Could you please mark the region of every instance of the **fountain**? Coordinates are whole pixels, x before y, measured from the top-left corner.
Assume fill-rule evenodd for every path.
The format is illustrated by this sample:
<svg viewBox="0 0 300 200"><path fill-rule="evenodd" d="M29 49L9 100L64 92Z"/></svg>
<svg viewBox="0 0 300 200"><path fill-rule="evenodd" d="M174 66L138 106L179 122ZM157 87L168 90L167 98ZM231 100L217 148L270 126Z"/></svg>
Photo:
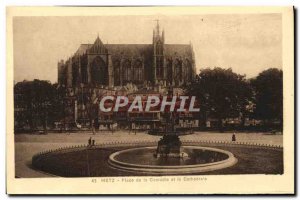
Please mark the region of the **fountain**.
<svg viewBox="0 0 300 200"><path fill-rule="evenodd" d="M162 136L156 146L148 147L142 147L123 150L114 153L109 156L109 163L111 167L121 170L150 174L159 174L163 175L170 174L190 174L211 171L233 166L238 161L231 152L216 148L193 146L183 146L179 136L191 133L190 130L182 131L177 131L175 128L175 118L172 113L165 113L165 119L162 123L162 129L157 129L149 131L149 134L152 134Z"/></svg>

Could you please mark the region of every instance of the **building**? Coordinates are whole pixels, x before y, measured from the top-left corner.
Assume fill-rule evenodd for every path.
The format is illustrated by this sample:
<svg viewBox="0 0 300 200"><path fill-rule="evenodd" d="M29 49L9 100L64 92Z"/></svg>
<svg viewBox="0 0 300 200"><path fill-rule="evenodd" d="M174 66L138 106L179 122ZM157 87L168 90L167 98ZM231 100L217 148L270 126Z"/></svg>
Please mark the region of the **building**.
<svg viewBox="0 0 300 200"><path fill-rule="evenodd" d="M177 96L172 94L174 93L173 89L168 91L168 94L163 94L157 91L152 90L147 88L142 88L137 91L127 94L128 102L126 106L119 108L118 112L111 111L105 112L98 110L98 117L94 120L98 121L100 131L101 130L123 129L134 130L156 130L163 129L166 122L166 111L161 111L161 102L156 106L150 108L149 110L145 109L148 102L149 102L148 97L151 96L157 96L162 102L163 96L168 96L167 100L168 102L172 101L173 96ZM182 130L198 128L199 124L199 112L179 111L178 112L174 111L172 115L175 120L174 127L178 130ZM129 111L129 107L133 104L135 97L140 97L141 101L142 111L137 108ZM113 108L115 104L115 101L109 101L104 103L104 108ZM175 107L175 111L179 108L181 103L181 102L178 96ZM185 108L188 109L189 101L187 101Z"/></svg>
<svg viewBox="0 0 300 200"><path fill-rule="evenodd" d="M61 60L58 64L58 84L66 86L70 88L78 88L83 85L87 85L91 87L109 86L109 87L126 85L128 82L137 85L144 85L145 83L158 84L164 86L180 86L192 79L195 73L195 62L193 49L191 44L165 44L164 30L161 32L158 22L153 32L153 40L152 44L104 44L98 36L93 44L81 44L72 57L65 61Z"/></svg>
<svg viewBox="0 0 300 200"><path fill-rule="evenodd" d="M195 75L195 62L193 48L191 44L165 44L164 30L160 30L159 22L153 30L153 37L152 44L104 44L98 36L93 44L81 44L73 56L65 61L61 60L58 64L58 85L66 89L65 110L66 116L64 122L68 126L80 125L80 127L90 127L92 123L98 122L102 126L110 126L115 123L126 125L128 118L135 121L141 121L146 116L154 114L144 113L140 120L135 118L133 112L130 117L126 111L117 113L99 113L96 103L105 95L126 95L143 89L155 91L156 93L165 94L168 87L179 88L190 81Z"/></svg>
<svg viewBox="0 0 300 200"><path fill-rule="evenodd" d="M133 101L136 96L140 96L141 97L143 110L141 113L140 111L133 109L131 112L127 111L128 120L127 121L131 129L149 130L150 129L154 128L159 125L161 118L160 106L158 106L151 108L147 111L145 110L146 104L148 100L148 96L156 96L159 98L161 97L161 93L145 88L137 91L133 93L127 95L127 96L129 100L129 106L131 105Z"/></svg>

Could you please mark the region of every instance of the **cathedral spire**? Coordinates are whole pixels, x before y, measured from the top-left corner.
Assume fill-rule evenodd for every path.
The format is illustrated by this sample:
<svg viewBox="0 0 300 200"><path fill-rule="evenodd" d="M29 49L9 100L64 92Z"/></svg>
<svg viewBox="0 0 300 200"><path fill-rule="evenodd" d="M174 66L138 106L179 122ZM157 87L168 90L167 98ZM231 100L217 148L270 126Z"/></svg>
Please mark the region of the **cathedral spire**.
<svg viewBox="0 0 300 200"><path fill-rule="evenodd" d="M153 30L153 43L159 41L163 42L164 44L164 31L163 29L161 33L160 30L161 32L160 28L159 21L158 19L154 20L155 22L156 20L156 25Z"/></svg>
<svg viewBox="0 0 300 200"><path fill-rule="evenodd" d="M158 37L160 33L159 27L160 29L159 24L159 20L158 19L154 20L157 22L155 30L155 33Z"/></svg>
<svg viewBox="0 0 300 200"><path fill-rule="evenodd" d="M153 28L153 44L155 40L155 30Z"/></svg>
<svg viewBox="0 0 300 200"><path fill-rule="evenodd" d="M157 31L157 35L159 35L160 31L159 30L159 20L157 18L156 22L157 20L157 26L156 27Z"/></svg>

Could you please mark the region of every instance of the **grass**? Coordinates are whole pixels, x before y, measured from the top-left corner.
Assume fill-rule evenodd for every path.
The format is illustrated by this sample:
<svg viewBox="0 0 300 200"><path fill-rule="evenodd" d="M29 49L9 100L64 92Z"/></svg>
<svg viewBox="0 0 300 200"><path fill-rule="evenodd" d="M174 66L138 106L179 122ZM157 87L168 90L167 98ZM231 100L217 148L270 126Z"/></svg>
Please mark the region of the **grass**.
<svg viewBox="0 0 300 200"><path fill-rule="evenodd" d="M115 147L113 148L108 148L84 150L75 152L71 152L59 154L54 154L41 159L34 167L46 172L60 176L67 177L83 177L92 176L96 177L123 176L147 176L147 174L142 174L134 172L129 172L121 171L112 168L108 165L107 161L110 154L119 150L126 149L126 147ZM232 167L210 172L198 173L204 175L215 174L213 175L222 174L283 174L283 150L268 149L255 147L250 148L246 146L235 146L231 147L210 145L214 147L230 151L237 157L238 163Z"/></svg>

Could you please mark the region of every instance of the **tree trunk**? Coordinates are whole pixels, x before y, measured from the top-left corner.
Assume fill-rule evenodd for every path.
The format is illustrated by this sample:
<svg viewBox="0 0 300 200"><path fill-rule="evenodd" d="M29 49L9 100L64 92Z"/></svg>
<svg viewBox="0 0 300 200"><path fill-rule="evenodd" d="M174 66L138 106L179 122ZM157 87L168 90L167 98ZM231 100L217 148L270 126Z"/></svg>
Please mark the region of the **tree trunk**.
<svg viewBox="0 0 300 200"><path fill-rule="evenodd" d="M199 124L201 126L205 129L207 128L206 125L207 117L205 112L201 114L203 115L200 117L199 115L199 120L201 123L201 125Z"/></svg>
<svg viewBox="0 0 300 200"><path fill-rule="evenodd" d="M245 122L246 120L244 114L242 114L241 118L240 129L243 130L244 130L245 126Z"/></svg>
<svg viewBox="0 0 300 200"><path fill-rule="evenodd" d="M224 131L222 119L223 118L219 118L218 121L219 132L223 133Z"/></svg>

